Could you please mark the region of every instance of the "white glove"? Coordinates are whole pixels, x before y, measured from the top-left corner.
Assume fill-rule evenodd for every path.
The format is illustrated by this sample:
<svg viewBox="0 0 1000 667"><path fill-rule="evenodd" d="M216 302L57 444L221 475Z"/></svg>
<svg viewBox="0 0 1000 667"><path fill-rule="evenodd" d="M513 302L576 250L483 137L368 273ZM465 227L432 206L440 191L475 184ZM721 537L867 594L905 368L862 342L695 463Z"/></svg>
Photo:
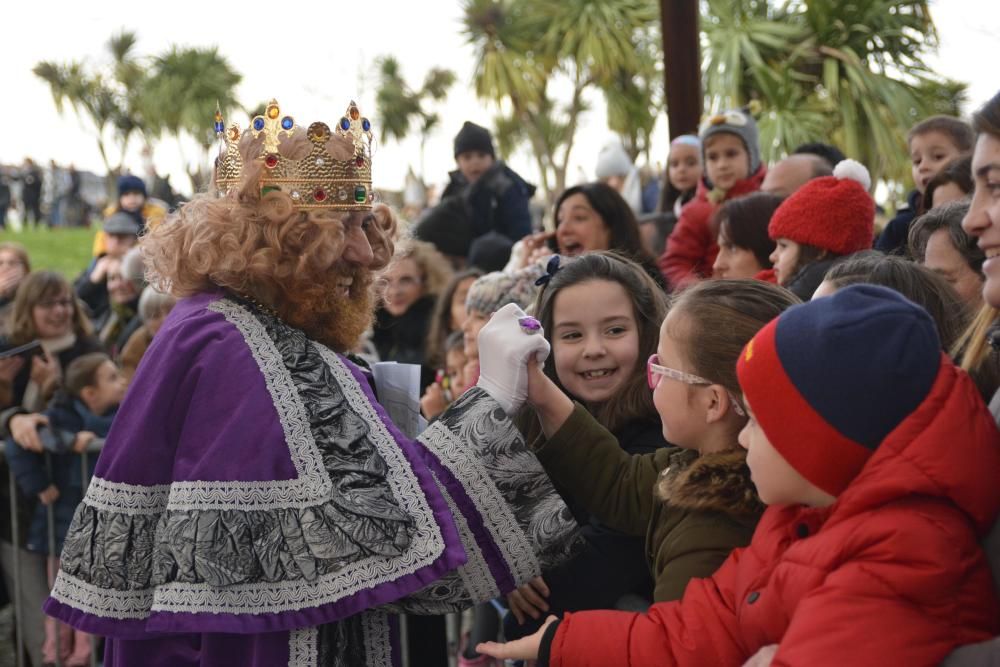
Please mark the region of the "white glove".
<svg viewBox="0 0 1000 667"><path fill-rule="evenodd" d="M509 416L513 416L527 399L527 363L533 357L542 364L549 355L550 347L540 327L533 333L528 333L519 325L519 320L528 316L518 305L511 303L496 311L478 335L480 375L477 384L499 403Z"/></svg>

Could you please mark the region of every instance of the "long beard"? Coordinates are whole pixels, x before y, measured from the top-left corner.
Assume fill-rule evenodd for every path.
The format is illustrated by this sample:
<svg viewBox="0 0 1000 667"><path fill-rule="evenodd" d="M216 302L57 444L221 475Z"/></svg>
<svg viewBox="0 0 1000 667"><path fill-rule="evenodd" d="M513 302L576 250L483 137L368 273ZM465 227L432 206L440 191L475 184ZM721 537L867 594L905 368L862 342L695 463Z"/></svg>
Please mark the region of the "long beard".
<svg viewBox="0 0 1000 667"><path fill-rule="evenodd" d="M372 325L374 309L374 299L372 287L373 278L369 271L346 271L331 270L328 279L318 284L299 281L286 286L286 290L280 301L279 315L289 324L300 329L310 338L340 353L354 350L363 333ZM347 298L338 297L338 282L347 275L354 278Z"/></svg>

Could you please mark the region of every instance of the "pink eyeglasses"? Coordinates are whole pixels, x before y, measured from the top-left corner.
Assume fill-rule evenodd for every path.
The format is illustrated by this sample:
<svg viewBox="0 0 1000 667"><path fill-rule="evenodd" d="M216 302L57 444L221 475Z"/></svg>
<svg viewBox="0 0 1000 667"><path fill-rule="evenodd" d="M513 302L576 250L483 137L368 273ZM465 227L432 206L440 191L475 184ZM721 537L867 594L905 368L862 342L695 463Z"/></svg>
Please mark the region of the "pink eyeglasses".
<svg viewBox="0 0 1000 667"><path fill-rule="evenodd" d="M658 364L659 360L657 354L653 354L647 361L647 382L650 389L654 390L659 384L659 375L690 385L706 385L716 384L702 377L667 367ZM734 410L740 416L747 416L739 402L731 392L727 392Z"/></svg>

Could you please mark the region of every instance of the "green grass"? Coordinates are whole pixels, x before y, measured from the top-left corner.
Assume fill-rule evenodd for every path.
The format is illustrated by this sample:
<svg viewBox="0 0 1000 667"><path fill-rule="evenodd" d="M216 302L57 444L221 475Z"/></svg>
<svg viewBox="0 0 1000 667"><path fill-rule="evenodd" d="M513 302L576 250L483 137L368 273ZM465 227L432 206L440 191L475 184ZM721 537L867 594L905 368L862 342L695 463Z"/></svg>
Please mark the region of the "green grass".
<svg viewBox="0 0 1000 667"><path fill-rule="evenodd" d="M33 270L49 269L62 273L71 282L87 267L92 258L92 244L96 230L87 228L59 228L55 229L41 228L21 231L0 230L0 242L14 241L20 243L27 249Z"/></svg>

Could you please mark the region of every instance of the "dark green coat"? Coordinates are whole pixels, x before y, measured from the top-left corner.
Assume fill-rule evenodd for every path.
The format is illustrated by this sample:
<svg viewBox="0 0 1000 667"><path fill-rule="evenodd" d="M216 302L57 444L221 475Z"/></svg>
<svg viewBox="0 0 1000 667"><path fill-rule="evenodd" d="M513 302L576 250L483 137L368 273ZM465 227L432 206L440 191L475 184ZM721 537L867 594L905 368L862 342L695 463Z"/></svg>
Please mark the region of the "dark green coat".
<svg viewBox="0 0 1000 667"><path fill-rule="evenodd" d="M540 439L535 443L536 454L556 485L607 526L629 534L646 537L647 558L655 581L654 601L659 602L679 599L691 578L710 577L734 549L748 544L763 509L750 478L743 450L739 449L699 457L694 451L666 447L651 454L630 456L621 449L614 436L600 425L582 406L576 405L572 414L562 427L548 440Z"/></svg>

